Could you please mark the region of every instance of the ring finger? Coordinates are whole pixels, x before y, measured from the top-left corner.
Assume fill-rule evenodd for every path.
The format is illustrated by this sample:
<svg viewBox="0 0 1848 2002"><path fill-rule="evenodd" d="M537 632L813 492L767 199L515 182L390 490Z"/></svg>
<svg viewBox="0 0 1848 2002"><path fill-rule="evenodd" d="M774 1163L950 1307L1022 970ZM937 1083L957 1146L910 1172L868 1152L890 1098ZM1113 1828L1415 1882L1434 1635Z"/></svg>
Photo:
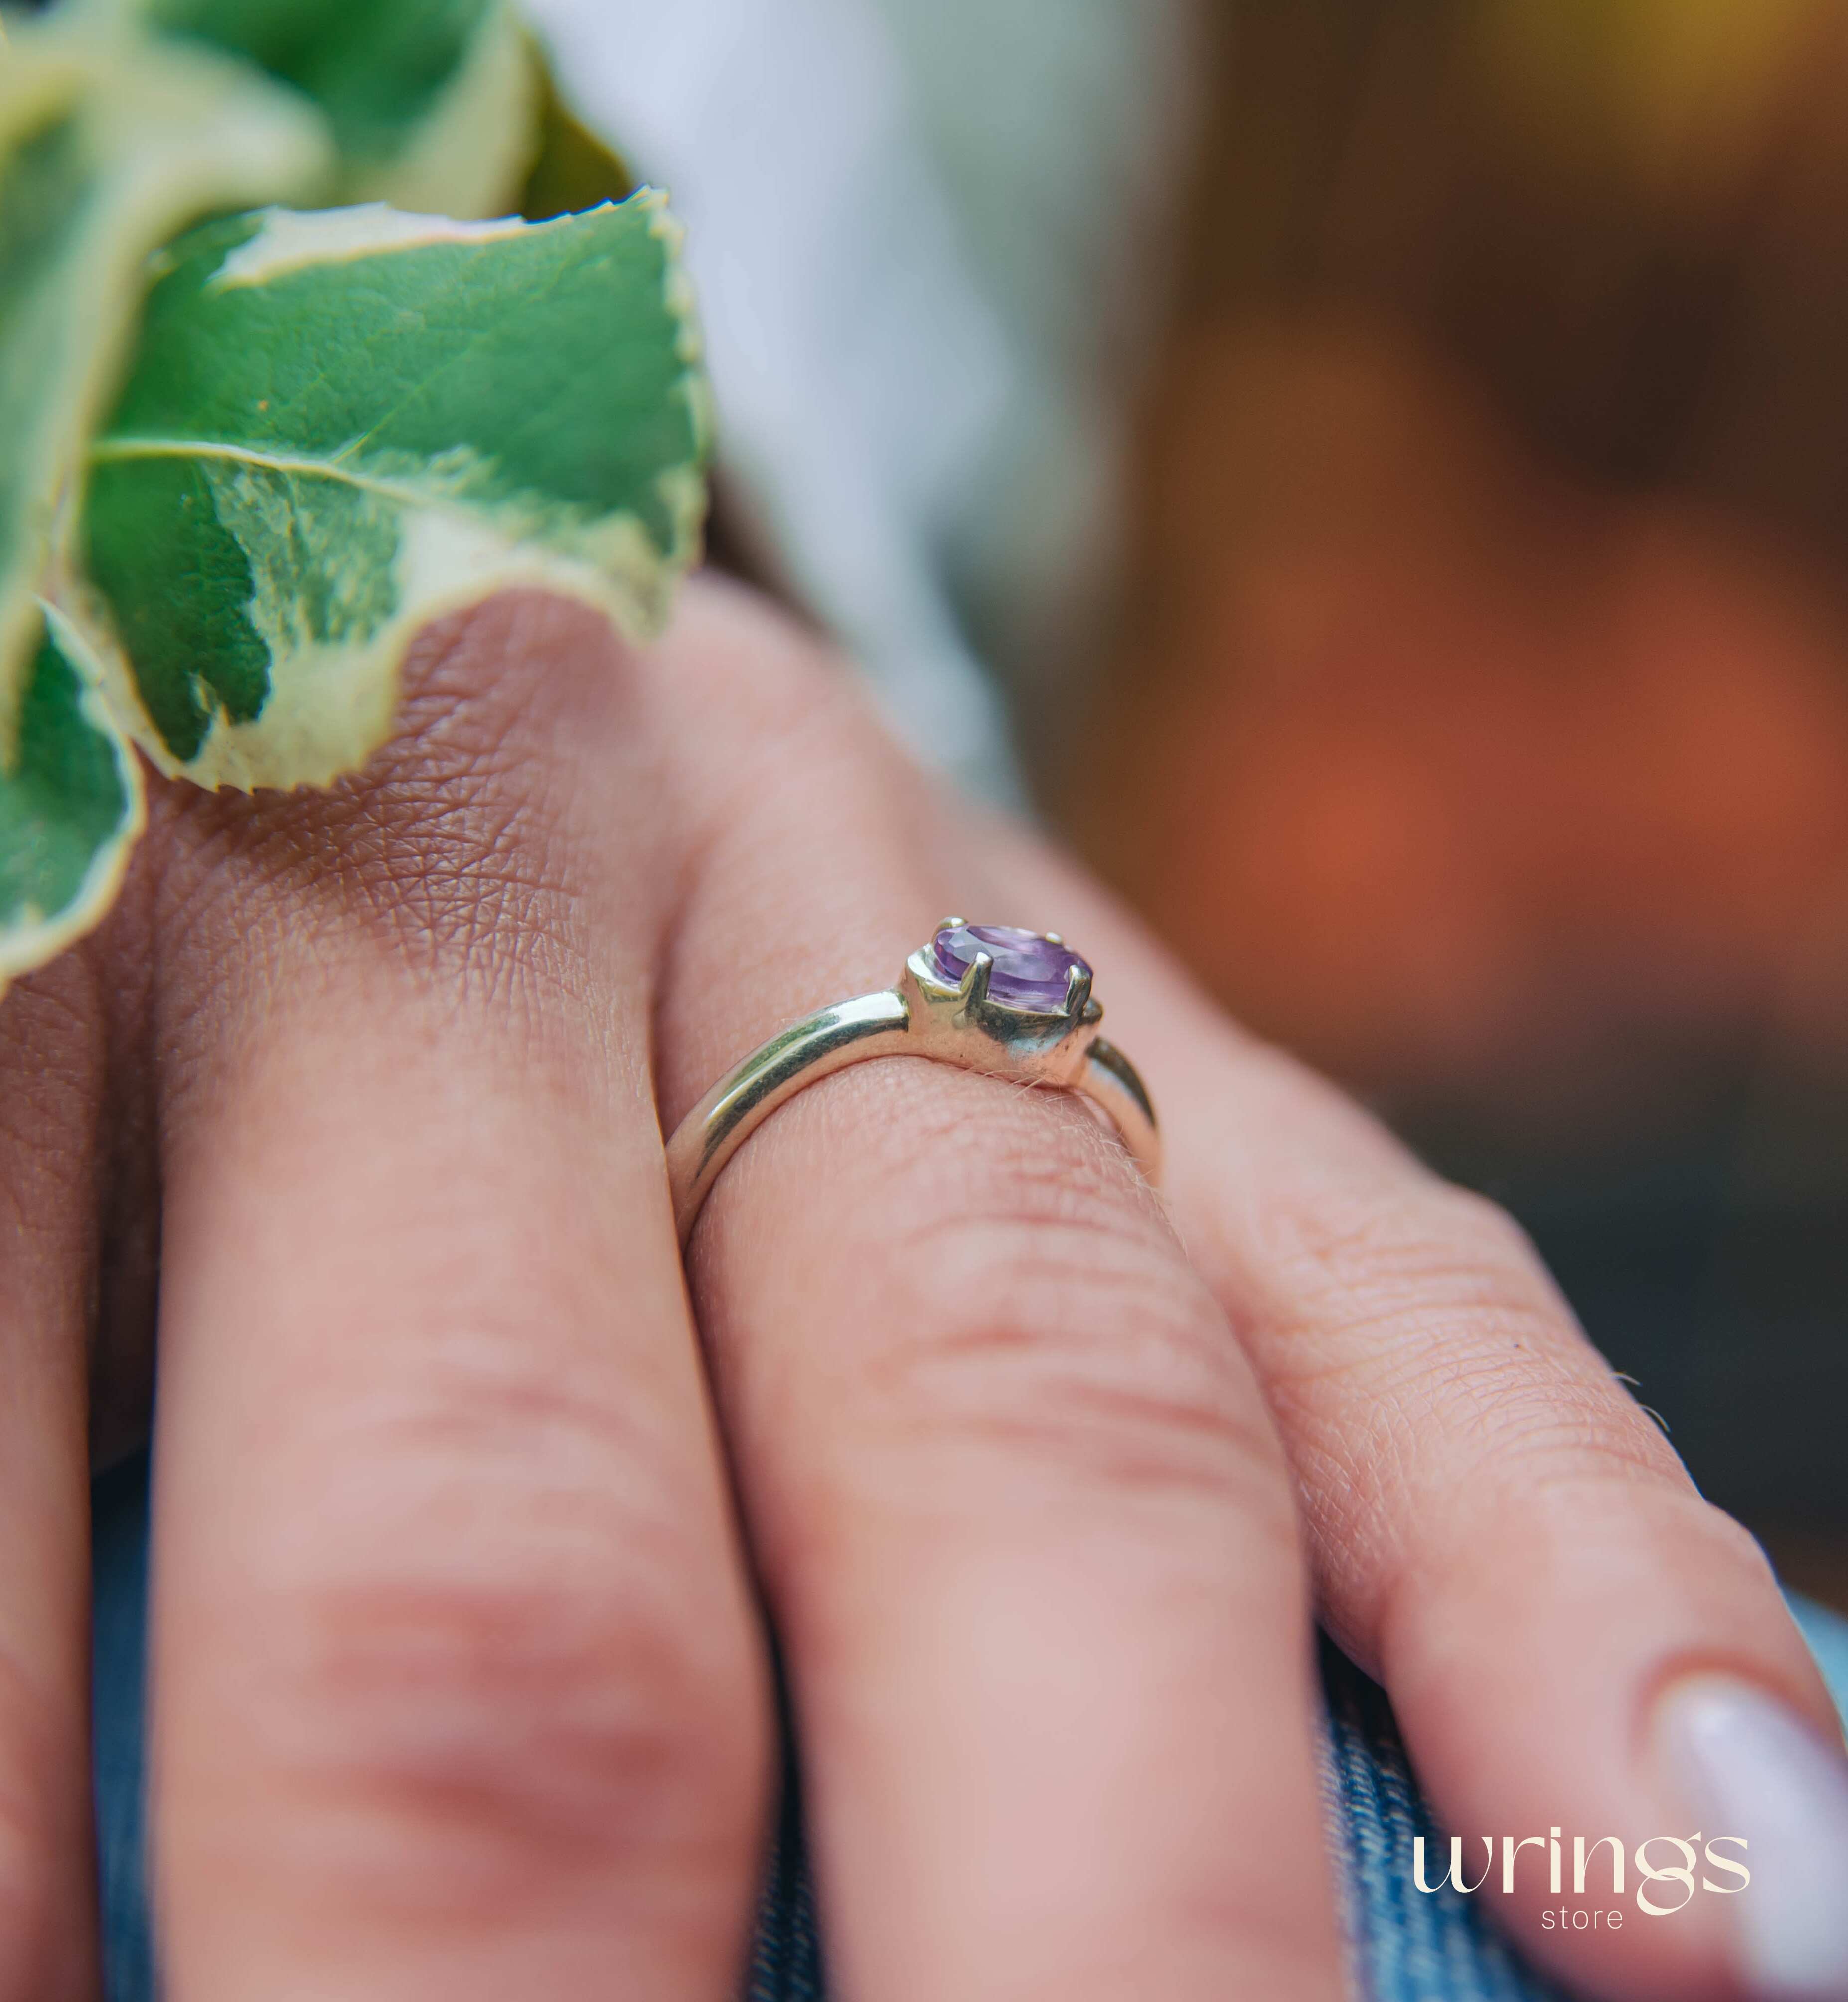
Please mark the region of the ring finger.
<svg viewBox="0 0 1848 2002"><path fill-rule="evenodd" d="M926 1062L870 1062L803 1093L743 1149L715 1189L692 1242L690 1273L756 1558L789 1658L832 1959L845 1991L875 2002L955 1997L1269 1995L1309 2002L1339 1993L1339 1961L1316 1807L1308 1617L1287 1474L1249 1365L1130 1163L1078 1103ZM730 1062L793 1015L887 980L964 877L949 845L918 838L933 811L925 790L757 615L710 597L683 617L656 687L705 727L692 785L710 826L664 978L656 1033L669 1122Z"/></svg>

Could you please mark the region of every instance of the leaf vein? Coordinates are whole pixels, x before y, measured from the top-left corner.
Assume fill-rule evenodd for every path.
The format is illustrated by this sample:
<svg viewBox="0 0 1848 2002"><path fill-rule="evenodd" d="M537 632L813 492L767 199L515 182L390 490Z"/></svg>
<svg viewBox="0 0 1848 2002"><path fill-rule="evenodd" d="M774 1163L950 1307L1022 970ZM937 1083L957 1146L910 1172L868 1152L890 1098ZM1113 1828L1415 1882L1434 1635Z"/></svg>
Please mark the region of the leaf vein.
<svg viewBox="0 0 1848 2002"><path fill-rule="evenodd" d="M238 464L283 476L321 479L374 494L408 507L424 508L436 505L461 508L468 504L455 495L435 493L379 475L357 470L340 463L339 456L354 448L353 444L342 446L332 459L271 452L213 440L125 437L98 440L91 448L92 463L125 462L159 459L204 459Z"/></svg>

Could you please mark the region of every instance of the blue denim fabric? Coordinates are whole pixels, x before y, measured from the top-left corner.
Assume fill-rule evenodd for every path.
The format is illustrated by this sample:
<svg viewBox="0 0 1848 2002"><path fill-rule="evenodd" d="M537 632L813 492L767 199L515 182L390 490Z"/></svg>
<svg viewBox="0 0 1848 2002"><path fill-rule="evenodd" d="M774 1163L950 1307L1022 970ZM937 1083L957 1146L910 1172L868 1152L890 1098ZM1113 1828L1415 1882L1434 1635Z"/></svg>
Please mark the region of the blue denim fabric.
<svg viewBox="0 0 1848 2002"><path fill-rule="evenodd" d="M103 1475L92 1489L93 1647L93 1763L106 1995L110 2002L153 2002L155 1984L145 1886L145 1750L142 1725L148 1571L148 1466L145 1457Z"/></svg>
<svg viewBox="0 0 1848 2002"><path fill-rule="evenodd" d="M1323 1784L1332 1843L1337 1857L1357 1991L1370 2002L1564 2002L1564 1991L1527 1967L1488 1924L1486 1908L1448 1887L1430 1896L1414 1889L1408 1871L1413 1838L1436 1833L1419 1796L1383 1692L1327 1645L1321 1658L1328 1717ZM109 2002L153 2002L155 1989L143 1881L143 1749L141 1725L147 1566L146 1468L142 1463L107 1476L96 1488L96 1781ZM818 1927L803 1859L799 1803L786 1800L767 1870L760 1923L748 1979L747 2002L822 2002L825 1988ZM1792 1603L1838 1703L1848 1714L1848 1621L1795 1600Z"/></svg>

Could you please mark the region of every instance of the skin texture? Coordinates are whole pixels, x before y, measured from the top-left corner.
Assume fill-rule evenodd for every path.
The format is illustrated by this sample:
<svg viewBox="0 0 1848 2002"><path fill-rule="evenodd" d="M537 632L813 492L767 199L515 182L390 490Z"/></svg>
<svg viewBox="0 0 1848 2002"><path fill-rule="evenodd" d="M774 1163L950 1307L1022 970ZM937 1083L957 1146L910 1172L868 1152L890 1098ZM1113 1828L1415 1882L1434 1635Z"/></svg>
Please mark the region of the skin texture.
<svg viewBox="0 0 1848 2002"><path fill-rule="evenodd" d="M1311 1612L1393 1690L1420 1769L1452 1827L1659 1833L1685 1818L1646 1743L1650 1701L1682 1669L1726 1668L1829 1729L1830 1707L1756 1550L1698 1498L1660 1436L1588 1348L1510 1224L1428 1176L1355 1107L1223 1021L1104 894L1018 833L954 811L883 741L839 665L741 591L699 584L660 647L633 654L574 607L507 598L425 637L395 744L331 794L250 800L162 792L131 895L107 934L0 1008L7 1567L0 1577L1 1999L69 1993L89 1903L71 1777L80 1760L85 1341L96 1412L125 1426L159 1343L153 1708L157 1899L176 1997L724 1997L734 1991L772 1783L765 1618L788 1670L835 1979L863 2002L1337 1997L1342 1977L1314 1781ZM659 1138L726 1065L796 1013L880 985L949 909L1062 930L1099 965L1100 996L1166 1114L1172 1171L1159 1200L1079 1104L905 1059L859 1066L804 1093L742 1149L709 1202L681 1276ZM1510 1919L1572 1979L1611 1997L1719 2002L1738 1994L1713 1912L1608 1936L1542 1932L1537 1899Z"/></svg>

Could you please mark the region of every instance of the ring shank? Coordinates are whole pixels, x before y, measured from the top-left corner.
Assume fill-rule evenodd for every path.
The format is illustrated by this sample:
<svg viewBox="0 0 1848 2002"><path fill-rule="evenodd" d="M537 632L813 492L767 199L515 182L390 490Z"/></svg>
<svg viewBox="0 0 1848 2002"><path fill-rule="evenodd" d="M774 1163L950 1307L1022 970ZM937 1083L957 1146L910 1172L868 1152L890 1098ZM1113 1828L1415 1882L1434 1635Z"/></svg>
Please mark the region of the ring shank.
<svg viewBox="0 0 1848 2002"><path fill-rule="evenodd" d="M894 1055L954 1062L940 1050L927 1049L912 1034L906 1002L897 991L884 990L823 1008L772 1038L717 1082L680 1122L667 1144L666 1154L677 1229L684 1247L710 1190L737 1149L773 1112L807 1086L855 1062ZM1152 1104L1135 1069L1118 1049L1100 1037L1091 1044L1083 1070L1072 1084L1105 1114L1152 1184L1159 1177L1160 1146Z"/></svg>
<svg viewBox="0 0 1848 2002"><path fill-rule="evenodd" d="M1148 1091L1135 1066L1118 1048L1100 1036L1091 1045L1079 1088L1102 1110L1152 1185L1159 1185L1161 1167L1161 1145L1156 1114Z"/></svg>

